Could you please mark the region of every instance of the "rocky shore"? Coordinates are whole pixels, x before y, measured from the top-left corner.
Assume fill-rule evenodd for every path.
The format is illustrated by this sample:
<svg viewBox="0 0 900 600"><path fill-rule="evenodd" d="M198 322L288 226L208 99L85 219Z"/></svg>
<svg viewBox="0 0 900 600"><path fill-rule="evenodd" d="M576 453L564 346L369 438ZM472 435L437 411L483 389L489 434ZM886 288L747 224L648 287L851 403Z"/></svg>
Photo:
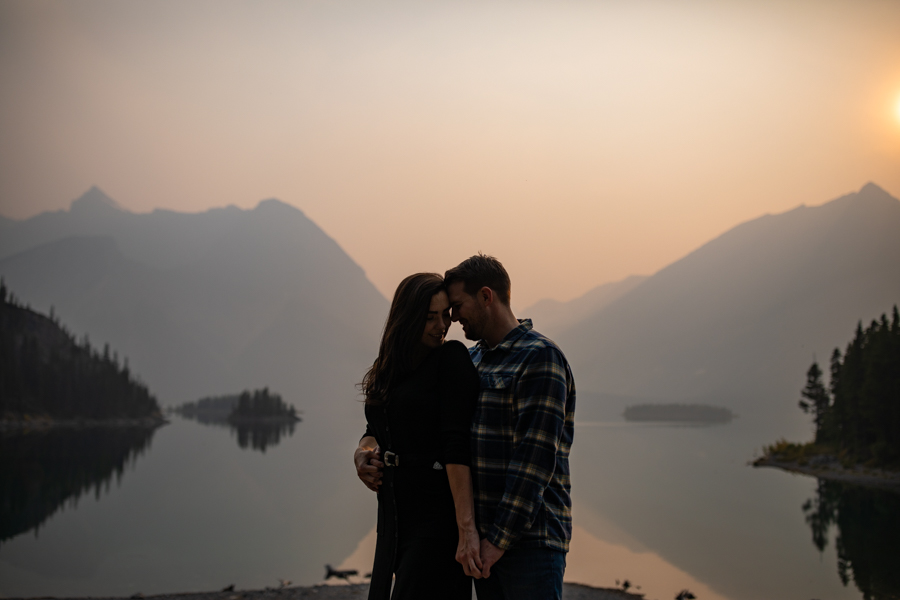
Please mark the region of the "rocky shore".
<svg viewBox="0 0 900 600"><path fill-rule="evenodd" d="M772 467L791 472L809 475L822 479L889 490L900 493L900 472L881 469L867 468L859 465L848 468L843 466L835 457L828 455L812 456L799 461L791 461L782 459L776 456L764 456L753 461L752 466L757 467Z"/></svg>
<svg viewBox="0 0 900 600"><path fill-rule="evenodd" d="M81 598L77 600L253 600L364 600L368 593L368 584L351 584L349 585L326 585L307 587L296 587L268 588L261 590L246 590L174 594L147 596L140 594L122 598ZM598 588L572 583L564 584L563 600L643 600L643 596L609 588ZM75 600L77 599L58 599L62 600Z"/></svg>

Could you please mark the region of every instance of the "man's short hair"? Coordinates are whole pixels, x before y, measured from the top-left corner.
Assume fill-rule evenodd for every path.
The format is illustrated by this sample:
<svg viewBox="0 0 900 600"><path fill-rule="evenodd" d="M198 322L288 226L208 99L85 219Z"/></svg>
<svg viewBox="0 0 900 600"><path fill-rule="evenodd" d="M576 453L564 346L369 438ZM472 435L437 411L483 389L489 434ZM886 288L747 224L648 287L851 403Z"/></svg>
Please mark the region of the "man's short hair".
<svg viewBox="0 0 900 600"><path fill-rule="evenodd" d="M482 287L488 287L496 293L503 304L509 307L511 286L509 275L500 261L493 257L482 253L478 253L462 262L457 266L446 271L444 277L444 282L447 287L457 282L463 282L465 292L471 296L475 296Z"/></svg>

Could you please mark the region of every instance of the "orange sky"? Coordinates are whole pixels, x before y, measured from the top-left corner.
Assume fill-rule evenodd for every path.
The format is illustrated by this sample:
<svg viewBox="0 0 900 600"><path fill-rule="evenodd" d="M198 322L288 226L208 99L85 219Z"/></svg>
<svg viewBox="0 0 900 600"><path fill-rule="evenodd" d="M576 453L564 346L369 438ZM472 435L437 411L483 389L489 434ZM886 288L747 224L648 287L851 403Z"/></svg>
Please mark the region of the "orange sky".
<svg viewBox="0 0 900 600"><path fill-rule="evenodd" d="M441 2L235 2L231 1L59 2L5 0L0 8L0 212L16 219L63 207L94 183L134 212L162 207L191 212L229 204L247 207L272 196L299 207L340 243L387 296L402 276L417 270L443 270L480 249L500 257L512 274L514 307L521 308L543 297L570 299L599 284L635 273L650 274L740 222L805 203L819 204L873 181L900 197L900 2L763 0L696 2L589 1Z"/></svg>

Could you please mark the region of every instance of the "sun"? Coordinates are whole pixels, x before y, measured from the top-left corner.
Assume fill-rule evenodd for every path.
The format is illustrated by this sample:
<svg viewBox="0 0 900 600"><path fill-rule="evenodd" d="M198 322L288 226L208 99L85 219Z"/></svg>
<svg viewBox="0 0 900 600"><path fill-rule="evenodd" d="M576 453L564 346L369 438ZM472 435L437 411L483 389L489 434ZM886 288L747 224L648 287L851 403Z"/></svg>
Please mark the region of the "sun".
<svg viewBox="0 0 900 600"><path fill-rule="evenodd" d="M895 111L895 115L899 123L900 121L900 96L898 96L896 103Z"/></svg>

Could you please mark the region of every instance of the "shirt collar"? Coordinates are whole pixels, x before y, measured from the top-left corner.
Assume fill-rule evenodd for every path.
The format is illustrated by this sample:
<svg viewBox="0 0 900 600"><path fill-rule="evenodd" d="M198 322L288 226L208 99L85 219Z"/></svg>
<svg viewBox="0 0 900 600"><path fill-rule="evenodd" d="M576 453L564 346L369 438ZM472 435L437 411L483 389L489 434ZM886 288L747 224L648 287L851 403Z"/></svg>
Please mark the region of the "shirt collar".
<svg viewBox="0 0 900 600"><path fill-rule="evenodd" d="M491 351L509 351L512 345L520 338L533 328L532 319L518 319L519 325L511 330L498 345L492 348L482 339L477 344L479 348L482 352Z"/></svg>

